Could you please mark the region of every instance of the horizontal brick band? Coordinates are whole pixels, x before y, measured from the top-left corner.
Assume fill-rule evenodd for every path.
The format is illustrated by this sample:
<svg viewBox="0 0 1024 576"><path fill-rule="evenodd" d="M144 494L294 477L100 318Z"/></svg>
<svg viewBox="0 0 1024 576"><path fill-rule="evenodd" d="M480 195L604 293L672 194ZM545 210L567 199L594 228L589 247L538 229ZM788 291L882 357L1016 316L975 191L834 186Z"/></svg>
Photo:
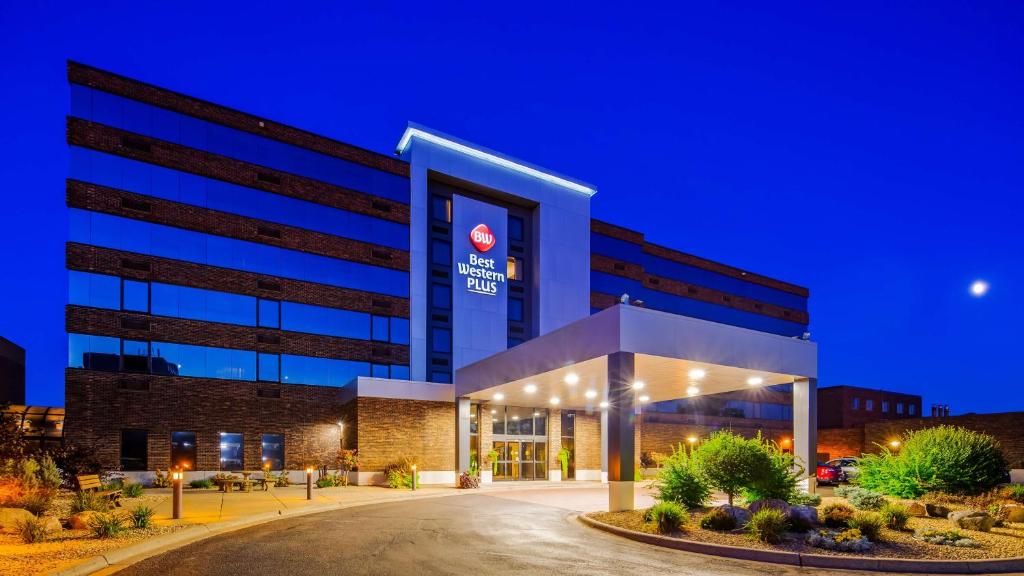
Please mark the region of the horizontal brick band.
<svg viewBox="0 0 1024 576"><path fill-rule="evenodd" d="M405 271L409 271L409 253L401 250L271 222L246 217L83 182L67 180L67 203L69 207L86 209L174 227L281 247L356 262Z"/></svg>
<svg viewBox="0 0 1024 576"><path fill-rule="evenodd" d="M739 269L734 267L654 244L646 241L642 233L637 232L596 220L591 220L591 232L599 234L641 246L645 253L679 263L710 271L727 276L800 296L805 298L809 297L809 290L803 287Z"/></svg>
<svg viewBox="0 0 1024 576"><path fill-rule="evenodd" d="M226 126L298 146L405 177L409 176L409 164L398 159L341 142L300 129L265 119L108 72L73 62L68 62L68 80L73 83L80 84Z"/></svg>
<svg viewBox="0 0 1024 576"><path fill-rule="evenodd" d="M152 340L280 354L287 354L388 364L407 364L409 359L408 347L403 345L244 326L158 316L69 305L66 309L66 329L70 332L143 340ZM276 343L261 341L260 335L276 339ZM138 327L149 325L149 330Z"/></svg>
<svg viewBox="0 0 1024 576"><path fill-rule="evenodd" d="M802 324L809 324L809 315L804 311L796 310L684 282L645 273L640 266L623 262L604 256L592 254L591 263L592 270L641 281L645 288L740 310L751 313L777 318Z"/></svg>
<svg viewBox="0 0 1024 576"><path fill-rule="evenodd" d="M200 378L123 374L74 369L65 369L65 396L67 408L65 435L67 442L83 447L109 470L120 465L120 434L122 429L142 429L148 432L148 468L167 470L170 465L170 438L173 431L187 431L196 433L196 470L220 470L220 432L243 433L243 469L259 469L261 465L261 435L267 433L284 434L285 465L294 471L310 464L333 464L339 445L340 430L337 423L341 418L352 424L354 416L346 418L339 388L304 385L247 382ZM260 391L276 391L277 397L259 396Z"/></svg>
<svg viewBox="0 0 1024 576"><path fill-rule="evenodd" d="M244 162L223 156L140 135L70 116L67 120L67 139L69 144L88 148L206 177L283 195L404 224L409 224L409 206L403 203L296 175Z"/></svg>
<svg viewBox="0 0 1024 576"><path fill-rule="evenodd" d="M327 285L221 268L68 242L66 249L67 269L78 270L120 276L139 280L160 282L191 287L225 291L252 296L407 318L409 314L409 304L407 299Z"/></svg>
<svg viewBox="0 0 1024 576"><path fill-rule="evenodd" d="M613 306L619 303L619 298L613 295L592 291L590 294L590 304L592 308L605 309Z"/></svg>

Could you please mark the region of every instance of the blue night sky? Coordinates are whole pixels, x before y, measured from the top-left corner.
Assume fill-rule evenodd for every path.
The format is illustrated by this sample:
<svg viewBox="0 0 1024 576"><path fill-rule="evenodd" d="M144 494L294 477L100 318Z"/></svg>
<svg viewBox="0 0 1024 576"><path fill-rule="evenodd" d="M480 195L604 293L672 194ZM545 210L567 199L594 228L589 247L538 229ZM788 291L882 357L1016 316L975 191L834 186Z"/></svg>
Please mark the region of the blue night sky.
<svg viewBox="0 0 1024 576"><path fill-rule="evenodd" d="M820 345L820 383L882 387L923 394L925 405L949 402L954 412L1024 410L1020 365L1024 283L1024 105L1024 4L919 2L790 4L786 8L705 2L634 10L562 8L550 4L436 7L425 1L408 6L334 2L319 6L250 2L228 9L214 2L108 3L5 2L0 10L3 130L0 135L4 275L0 284L0 333L28 348L29 403L62 404L66 345L63 333L66 144L63 124L68 105L65 59L83 62L390 154L409 119L597 185L593 216L645 232L649 240L810 287L812 336ZM985 298L971 298L967 286L980 277L993 286Z"/></svg>

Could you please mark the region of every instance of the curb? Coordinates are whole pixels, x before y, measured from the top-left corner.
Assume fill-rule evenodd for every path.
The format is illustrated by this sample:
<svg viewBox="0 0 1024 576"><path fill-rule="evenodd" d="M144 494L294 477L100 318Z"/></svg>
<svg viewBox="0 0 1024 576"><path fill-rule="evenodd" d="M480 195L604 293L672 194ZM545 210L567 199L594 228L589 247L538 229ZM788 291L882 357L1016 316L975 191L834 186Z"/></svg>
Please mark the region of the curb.
<svg viewBox="0 0 1024 576"><path fill-rule="evenodd" d="M447 493L414 495L404 498L383 498L358 502L337 502L292 509L282 509L241 518L191 526L181 530L122 548L114 549L99 555L87 558L63 570L51 573L51 576L86 576L115 567L119 569L129 566L150 557L214 536L283 519L364 506L425 499L451 497L480 492L466 490Z"/></svg>
<svg viewBox="0 0 1024 576"><path fill-rule="evenodd" d="M949 574L986 574L1024 572L1024 557L1001 559L971 560L928 560L834 556L744 548L733 546L684 540L629 530L598 521L580 513L576 518L587 526L629 539L648 544L690 552L745 560L805 567L912 573Z"/></svg>

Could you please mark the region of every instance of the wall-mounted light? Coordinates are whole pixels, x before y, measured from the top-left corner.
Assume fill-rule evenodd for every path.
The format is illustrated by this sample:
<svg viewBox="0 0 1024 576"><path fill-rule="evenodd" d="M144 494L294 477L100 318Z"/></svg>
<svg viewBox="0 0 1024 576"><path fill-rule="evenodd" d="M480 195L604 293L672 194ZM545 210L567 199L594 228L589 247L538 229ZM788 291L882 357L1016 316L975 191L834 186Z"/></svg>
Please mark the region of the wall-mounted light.
<svg viewBox="0 0 1024 576"><path fill-rule="evenodd" d="M686 440L690 445L697 443L698 439L696 436L688 436Z"/></svg>

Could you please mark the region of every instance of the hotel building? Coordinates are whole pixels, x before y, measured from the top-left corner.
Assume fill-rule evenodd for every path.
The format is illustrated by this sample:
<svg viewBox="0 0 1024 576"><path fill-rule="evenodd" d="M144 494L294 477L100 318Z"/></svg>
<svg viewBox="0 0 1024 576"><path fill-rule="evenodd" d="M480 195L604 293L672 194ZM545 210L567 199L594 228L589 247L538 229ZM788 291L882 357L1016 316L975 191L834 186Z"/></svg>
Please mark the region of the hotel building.
<svg viewBox="0 0 1024 576"><path fill-rule="evenodd" d="M612 508L629 508L640 439L639 417L648 403L779 384L792 384L793 449L798 458L814 463L817 346L806 338L808 289L648 242L642 233L590 218L595 186L412 123L398 139L393 157L76 63L67 64L72 105L66 128L71 160L66 190L71 225L66 253L69 283L65 437L90 447L105 464L139 475L185 463L197 474L262 468L298 470L312 464L332 467L339 447L359 449L359 483L380 482L385 466L406 457L417 463L423 483L452 483L460 471L479 469L484 481L608 479ZM557 456L563 446L572 454L565 479Z"/></svg>

